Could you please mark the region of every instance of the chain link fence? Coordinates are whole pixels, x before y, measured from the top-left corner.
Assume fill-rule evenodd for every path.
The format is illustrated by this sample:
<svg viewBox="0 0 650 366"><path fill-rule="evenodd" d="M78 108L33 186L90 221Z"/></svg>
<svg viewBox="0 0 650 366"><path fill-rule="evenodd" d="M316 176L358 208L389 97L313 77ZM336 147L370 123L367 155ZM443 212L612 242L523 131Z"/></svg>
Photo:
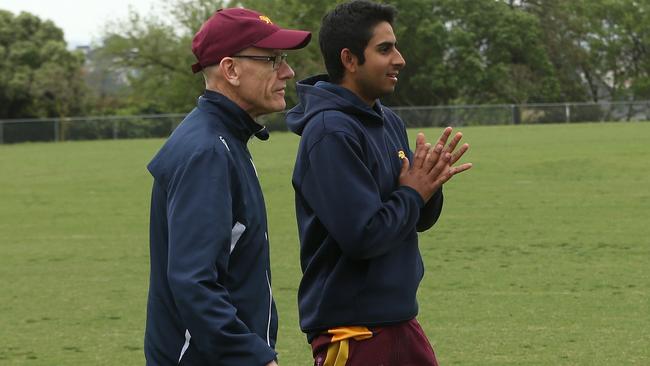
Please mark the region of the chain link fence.
<svg viewBox="0 0 650 366"><path fill-rule="evenodd" d="M638 102L580 103L535 104L519 105L468 105L446 106L416 107L396 107L392 108L404 121L407 127L427 127L489 125L512 124L578 123L583 122L610 122L650 121L650 101L640 101Z"/></svg>
<svg viewBox="0 0 650 366"><path fill-rule="evenodd" d="M154 115L106 116L59 118L33 119L10 119L0 120L0 143L82 140L167 137L186 115L184 114L161 114Z"/></svg>
<svg viewBox="0 0 650 366"><path fill-rule="evenodd" d="M618 121L650 121L650 101L631 102L573 103L513 105L466 105L410 107L391 107L403 119L407 127L427 127L520 124L568 123ZM186 115L184 114L162 114L157 115L107 116L39 119L0 119L0 143L12 143L32 141L56 141L79 140L145 138L167 137ZM267 126L269 130L286 130L283 113L274 113L260 118L259 122Z"/></svg>

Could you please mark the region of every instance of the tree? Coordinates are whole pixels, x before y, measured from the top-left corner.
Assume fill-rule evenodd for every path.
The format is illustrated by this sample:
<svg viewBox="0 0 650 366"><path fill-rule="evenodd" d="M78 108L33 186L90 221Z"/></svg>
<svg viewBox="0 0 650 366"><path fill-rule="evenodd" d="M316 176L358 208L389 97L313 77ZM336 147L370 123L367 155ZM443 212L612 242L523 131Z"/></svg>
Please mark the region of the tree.
<svg viewBox="0 0 650 366"><path fill-rule="evenodd" d="M636 0L465 0L390 0L399 11L395 27L400 49L407 61L395 93L384 99L388 105L417 105L556 102L650 97L650 32L646 26L650 21L650 3ZM204 21L219 7L241 5L261 11L282 26L313 31L313 40L307 48L290 53L289 61L299 79L325 71L318 46L318 32L322 16L342 0L250 0L230 1L202 0L165 0L169 20L134 14L115 31L107 33L101 51L129 80L128 94L123 97L133 112L179 112L191 108L204 85L200 76L192 75L188 67L195 61L190 49L192 36ZM288 106L297 103L293 83L289 83L287 96Z"/></svg>
<svg viewBox="0 0 650 366"><path fill-rule="evenodd" d="M263 1L248 1L234 2L211 0L188 1L178 0L164 0L163 11L170 16L167 20L154 16L144 17L132 11L129 18L107 32L99 49L97 58L112 59L113 71L127 75L129 88L126 94L122 96L125 105L130 106L129 110L134 113L143 113L180 112L192 108L196 102L196 96L200 94L204 86L202 76L191 74L190 65L196 62L191 50L192 38L203 22L217 10L224 7L241 5L255 9L262 9L277 23L285 27L290 26L303 29L316 29L323 14L323 7L332 1L318 0L309 2L290 0L284 3ZM289 62L298 76L305 76L323 69L317 44L313 41L307 49L300 50L296 53L290 52ZM290 105L296 102L294 86L291 82L288 89L287 98Z"/></svg>
<svg viewBox="0 0 650 366"><path fill-rule="evenodd" d="M399 10L395 29L400 49L408 64L401 72L396 93L386 98L388 104L411 105L448 104L457 102L472 103L547 101L557 99L559 91L552 66L546 56L537 19L519 9L510 9L507 4L493 1L421 0L398 0L389 2ZM308 2L293 0L241 0L244 5L265 10L270 16L287 26L313 30L315 40L305 51L301 50L298 57L300 61L295 67L297 74L303 76L324 70L318 49L317 38L320 21L325 12L341 2L323 0Z"/></svg>
<svg viewBox="0 0 650 366"><path fill-rule="evenodd" d="M592 31L588 40L587 47L589 47L591 60L596 69L596 75L607 90L609 98L613 100L627 100L650 96L648 88L650 75L650 31L647 26L650 19L650 5L647 1L625 0L598 0L586 7Z"/></svg>
<svg viewBox="0 0 650 366"><path fill-rule="evenodd" d="M81 114L85 109L84 97L85 93L82 71L84 59L82 53L67 51L62 30L50 21L42 21L34 15L23 12L15 17L11 12L0 10L0 118L39 117L62 117Z"/></svg>
<svg viewBox="0 0 650 366"><path fill-rule="evenodd" d="M587 12L590 2L579 0L568 2L560 0L523 0L519 5L523 10L539 19L544 42L547 54L556 72L560 87L560 101L584 101L589 100L598 101L600 88L599 81L595 76L595 66L590 58L590 48L586 47L591 29Z"/></svg>
<svg viewBox="0 0 650 366"><path fill-rule="evenodd" d="M539 18L542 26L547 52L559 77L563 100L619 100L645 98L650 97L649 81L650 61L650 32L646 26L650 20L650 5L647 1L627 0L576 0L568 2L560 0L527 0L519 4L523 9Z"/></svg>
<svg viewBox="0 0 650 366"><path fill-rule="evenodd" d="M204 85L201 74L194 75L191 70L191 66L195 61L191 48L192 37L204 21L218 9L224 6L224 1L208 0L191 1L169 0L164 3L163 8L169 16L168 21L154 15L144 17L132 10L128 19L118 24L105 34L102 44L97 51L97 59L111 59L112 71L118 74L125 75L129 86L121 96L123 100L122 107L127 113L161 113L187 111L195 105L197 96L202 92Z"/></svg>

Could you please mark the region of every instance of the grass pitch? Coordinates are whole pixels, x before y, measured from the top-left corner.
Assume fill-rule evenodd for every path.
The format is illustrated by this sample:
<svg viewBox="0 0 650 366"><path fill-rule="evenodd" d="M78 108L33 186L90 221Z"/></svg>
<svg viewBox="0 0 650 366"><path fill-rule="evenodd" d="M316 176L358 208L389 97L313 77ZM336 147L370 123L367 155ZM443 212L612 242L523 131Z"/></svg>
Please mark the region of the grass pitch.
<svg viewBox="0 0 650 366"><path fill-rule="evenodd" d="M650 123L475 127L461 128L472 147L464 161L474 162L474 168L445 186L445 208L440 221L419 239L427 272L419 290L420 319L443 365L650 365ZM132 140L0 146L0 365L131 365L144 363L142 345L148 277L148 210L151 179L144 168L163 140ZM305 339L298 329L296 291L300 276L297 236L290 180L298 138L287 133L274 133L268 142L252 141L251 148L260 175L269 213L274 293L280 316L279 345L280 365L309 365L313 363ZM442 129L423 130L432 141ZM412 143L417 130L410 130Z"/></svg>

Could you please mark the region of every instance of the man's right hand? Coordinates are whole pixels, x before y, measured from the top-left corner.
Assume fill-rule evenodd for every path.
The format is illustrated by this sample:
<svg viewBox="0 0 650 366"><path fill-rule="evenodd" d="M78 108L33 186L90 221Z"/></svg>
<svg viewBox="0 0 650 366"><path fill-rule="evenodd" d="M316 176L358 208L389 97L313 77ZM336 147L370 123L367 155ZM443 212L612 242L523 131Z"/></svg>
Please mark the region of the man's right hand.
<svg viewBox="0 0 650 366"><path fill-rule="evenodd" d="M472 167L472 163L467 163L457 166L453 166L464 154L469 148L469 144L464 144L456 152L455 150L462 137L462 133L458 132L447 146L447 142L452 132L452 127L447 127L444 131L434 147L427 143L423 134L419 133L416 139L416 150L413 156L414 160L412 165L405 156L399 178L399 184L411 187L419 193L426 203L438 189L455 175L464 172Z"/></svg>

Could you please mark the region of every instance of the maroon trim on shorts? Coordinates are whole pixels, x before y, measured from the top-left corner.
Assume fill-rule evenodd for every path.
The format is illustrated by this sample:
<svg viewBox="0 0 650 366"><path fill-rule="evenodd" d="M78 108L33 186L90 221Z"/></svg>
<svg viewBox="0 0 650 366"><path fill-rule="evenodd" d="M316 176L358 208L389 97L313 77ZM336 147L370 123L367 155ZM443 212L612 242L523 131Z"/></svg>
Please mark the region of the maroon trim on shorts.
<svg viewBox="0 0 650 366"><path fill-rule="evenodd" d="M388 326L368 328L373 332L373 338L357 341L349 338L349 358L345 366L439 366L432 347L418 322L413 319L409 321ZM311 342L315 366L322 366L327 354L327 350L332 336L326 333L318 336Z"/></svg>

